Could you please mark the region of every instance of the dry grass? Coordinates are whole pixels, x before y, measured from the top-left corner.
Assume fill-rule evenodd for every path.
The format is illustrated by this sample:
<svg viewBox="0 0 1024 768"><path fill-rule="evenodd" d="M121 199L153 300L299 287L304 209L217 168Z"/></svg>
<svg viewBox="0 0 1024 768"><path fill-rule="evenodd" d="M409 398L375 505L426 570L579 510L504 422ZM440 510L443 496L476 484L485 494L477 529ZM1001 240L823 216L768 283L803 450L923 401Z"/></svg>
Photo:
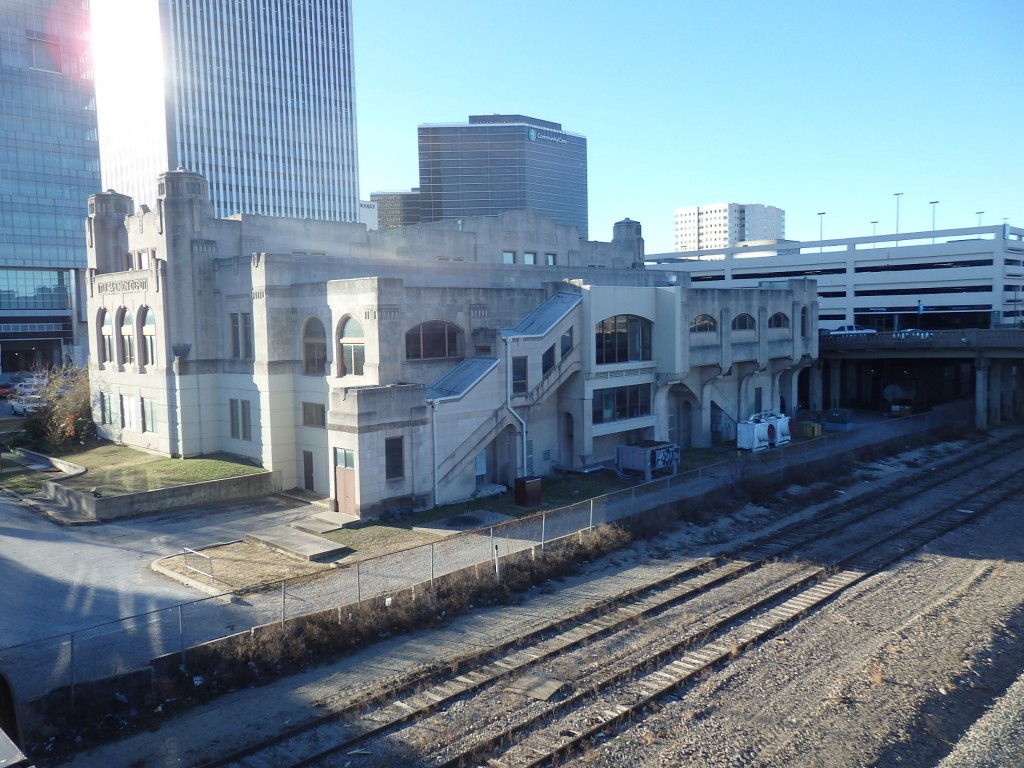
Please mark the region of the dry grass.
<svg viewBox="0 0 1024 768"><path fill-rule="evenodd" d="M249 589L284 580L308 575L328 569L327 565L299 560L255 542L241 541L202 549L202 554L210 558L210 571L204 562L202 569L208 573L212 571L214 579L186 568L186 559L183 554L169 557L160 561L161 566L173 572L224 591ZM190 559L190 564L196 568L197 563Z"/></svg>

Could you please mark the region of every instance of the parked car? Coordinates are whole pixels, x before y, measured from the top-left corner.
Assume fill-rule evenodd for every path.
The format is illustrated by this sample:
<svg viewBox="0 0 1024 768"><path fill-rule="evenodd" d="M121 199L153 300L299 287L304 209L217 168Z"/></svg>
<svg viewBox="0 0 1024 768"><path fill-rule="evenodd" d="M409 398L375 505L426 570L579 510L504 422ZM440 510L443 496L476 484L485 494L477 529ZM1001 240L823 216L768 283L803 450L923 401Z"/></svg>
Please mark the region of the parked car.
<svg viewBox="0 0 1024 768"><path fill-rule="evenodd" d="M15 388L13 384L5 383L0 383L0 398L7 398L13 396L15 393Z"/></svg>
<svg viewBox="0 0 1024 768"><path fill-rule="evenodd" d="M876 330L867 328L860 325L852 324L850 325L843 325L831 331L831 335L862 335L877 334Z"/></svg>
<svg viewBox="0 0 1024 768"><path fill-rule="evenodd" d="M893 337L897 339L927 339L932 337L932 332L914 328L909 328L894 332Z"/></svg>
<svg viewBox="0 0 1024 768"><path fill-rule="evenodd" d="M10 401L12 410L15 415L24 416L30 415L49 406L40 396L30 394L28 395L21 395Z"/></svg>
<svg viewBox="0 0 1024 768"><path fill-rule="evenodd" d="M32 380L25 380L14 385L14 396L34 395L39 393L42 387L39 382Z"/></svg>

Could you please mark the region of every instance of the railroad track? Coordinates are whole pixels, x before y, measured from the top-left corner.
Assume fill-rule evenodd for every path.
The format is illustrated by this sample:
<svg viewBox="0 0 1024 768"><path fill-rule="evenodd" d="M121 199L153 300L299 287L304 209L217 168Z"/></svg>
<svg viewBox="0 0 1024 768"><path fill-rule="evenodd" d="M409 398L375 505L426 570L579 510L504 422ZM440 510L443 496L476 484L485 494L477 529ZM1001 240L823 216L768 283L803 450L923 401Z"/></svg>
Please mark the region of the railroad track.
<svg viewBox="0 0 1024 768"><path fill-rule="evenodd" d="M626 723L663 696L770 635L892 561L973 517L961 511L968 505L981 512L992 499L1019 492L997 469L997 458L1020 449L1024 441L1014 439L987 443L967 457L954 458L869 498L863 497L834 506L727 555L697 559L670 575L629 591L599 611L590 611L491 651L489 657L465 661L463 673L421 678L411 687L397 688L378 701L361 700L328 716L202 766L202 768L336 765L341 754L354 766L376 764L359 758L380 752L363 747L425 728L438 710L517 678L551 660L675 608L761 569L783 556L838 536L928 492L988 474L995 477L981 494L965 496L933 513L920 514L825 565L821 556L733 607L705 616L698 628L677 633L674 641L608 673L592 675L559 700L530 707L528 716L452 750L444 759L423 764L450 766L490 765L499 766L541 766Z"/></svg>

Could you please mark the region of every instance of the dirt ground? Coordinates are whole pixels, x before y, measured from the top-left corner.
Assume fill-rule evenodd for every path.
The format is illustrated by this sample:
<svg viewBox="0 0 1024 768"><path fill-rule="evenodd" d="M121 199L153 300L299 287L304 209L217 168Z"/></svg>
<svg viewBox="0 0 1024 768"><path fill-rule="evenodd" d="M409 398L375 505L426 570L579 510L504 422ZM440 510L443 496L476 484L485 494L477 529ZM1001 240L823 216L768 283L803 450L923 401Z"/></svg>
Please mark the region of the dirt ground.
<svg viewBox="0 0 1024 768"><path fill-rule="evenodd" d="M244 589L319 572L330 568L327 564L304 561L276 551L256 542L238 541L201 549L203 557L181 554L160 559L159 564L162 568L212 591L228 591Z"/></svg>

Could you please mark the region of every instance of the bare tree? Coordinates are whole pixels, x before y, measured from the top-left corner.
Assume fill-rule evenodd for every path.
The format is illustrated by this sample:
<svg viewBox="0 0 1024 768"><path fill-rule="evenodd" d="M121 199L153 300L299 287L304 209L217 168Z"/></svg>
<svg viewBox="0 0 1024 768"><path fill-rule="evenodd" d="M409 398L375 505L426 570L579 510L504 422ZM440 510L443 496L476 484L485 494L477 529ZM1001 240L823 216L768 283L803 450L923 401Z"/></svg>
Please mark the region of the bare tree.
<svg viewBox="0 0 1024 768"><path fill-rule="evenodd" d="M52 450L61 450L71 442L80 442L96 433L93 421L88 373L86 369L72 366L65 366L49 371L47 384L43 387L40 393L48 406L38 411L29 418L37 429L29 429L30 434L34 431L47 442Z"/></svg>

